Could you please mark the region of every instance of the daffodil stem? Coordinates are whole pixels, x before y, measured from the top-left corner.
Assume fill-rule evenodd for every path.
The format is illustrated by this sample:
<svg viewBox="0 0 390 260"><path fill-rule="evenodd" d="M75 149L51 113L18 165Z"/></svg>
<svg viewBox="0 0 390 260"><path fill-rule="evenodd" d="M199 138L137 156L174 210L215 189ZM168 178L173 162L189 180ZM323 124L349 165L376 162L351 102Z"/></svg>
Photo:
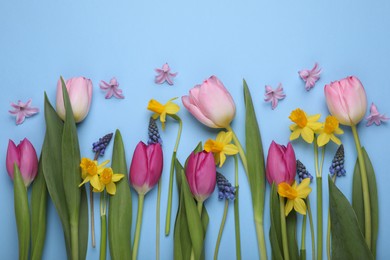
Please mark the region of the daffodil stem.
<svg viewBox="0 0 390 260"><path fill-rule="evenodd" d="M327 255L328 259L331 259L331 248L330 244L331 228L331 223L330 214L330 210L328 207L328 211L327 228L327 241L326 239ZM332 180L335 184L336 178L336 174L334 174L333 178L332 176Z"/></svg>
<svg viewBox="0 0 390 260"><path fill-rule="evenodd" d="M136 224L136 228L134 237L134 241L132 253L132 259L135 260L137 259L139 244L141 227L142 223L143 206L144 202L144 194L138 194L138 208Z"/></svg>
<svg viewBox="0 0 390 260"><path fill-rule="evenodd" d="M156 260L159 260L160 258L160 214L161 196L161 178L158 183L158 190L156 208Z"/></svg>
<svg viewBox="0 0 390 260"><path fill-rule="evenodd" d="M223 215L219 231L218 235L215 249L214 254L214 260L216 260L218 259L218 255L220 243L221 241L222 235L226 221L226 219L228 211L228 207L229 203L228 199L225 199L225 202Z"/></svg>
<svg viewBox="0 0 390 260"><path fill-rule="evenodd" d="M285 207L284 198L280 196L279 195L280 211L281 230L282 234L282 244L283 250L284 260L289 260L289 253L288 246L287 233L286 222L285 211Z"/></svg>
<svg viewBox="0 0 390 260"><path fill-rule="evenodd" d="M318 149L317 140L315 137L314 142L314 155L315 167L316 177L320 177L321 176L319 171L318 158Z"/></svg>
<svg viewBox="0 0 390 260"><path fill-rule="evenodd" d="M310 204L310 200L308 196L306 199L307 207L309 218L309 222L311 234L311 238L312 252L312 259L315 259L315 236L314 229L313 218Z"/></svg>
<svg viewBox="0 0 390 260"><path fill-rule="evenodd" d="M231 127L232 126L228 126L227 128L226 126L226 130L231 131L233 135L233 140L237 147L239 151L239 153L243 166L244 167L246 176L249 177L248 174L247 160L244 149L243 148L240 142L235 133Z"/></svg>
<svg viewBox="0 0 390 260"><path fill-rule="evenodd" d="M235 226L236 254L236 258L237 260L241 260L241 249L240 230L240 226L239 207L239 185L238 166L238 159L237 155L234 156L235 166L235 188L236 188L234 204L234 214Z"/></svg>
<svg viewBox="0 0 390 260"><path fill-rule="evenodd" d="M306 225L307 215L305 215L304 214L302 223L301 240L301 246L300 248L302 251L306 249L306 244L305 246L306 238Z"/></svg>
<svg viewBox="0 0 390 260"><path fill-rule="evenodd" d="M171 117L179 122L179 127L175 145L174 148L171 161L170 170L169 183L168 198L166 214L165 231L165 235L168 236L170 232L171 219L172 203L173 184L174 170L174 165L178 148L181 136L182 130L182 120L176 115L170 115Z"/></svg>
<svg viewBox="0 0 390 260"><path fill-rule="evenodd" d="M326 145L324 145L321 150L321 160L320 164L319 175L322 176L324 162L325 156Z"/></svg>
<svg viewBox="0 0 390 260"><path fill-rule="evenodd" d="M89 191L90 203L90 210L91 228L91 239L92 247L94 248L96 247L95 232L95 226L94 209L94 199L93 188L91 184L90 187ZM98 152L96 152L94 157L94 161L96 161L98 158L100 151Z"/></svg>
<svg viewBox="0 0 390 260"><path fill-rule="evenodd" d="M100 248L100 260L105 260L106 258L107 238L107 227L106 210L107 206L106 205L106 200L105 191L102 191L100 195L100 211L101 225L101 229Z"/></svg>
<svg viewBox="0 0 390 260"><path fill-rule="evenodd" d="M322 188L322 178L321 176L316 178L317 198L317 260L321 260L323 255L323 228L323 217Z"/></svg>
<svg viewBox="0 0 390 260"><path fill-rule="evenodd" d="M365 161L363 155L359 137L357 131L356 125L352 125L354 126L351 126L355 142L356 148L358 155L358 160L360 169L362 186L363 198L364 209L365 223L365 240L367 244L369 249L371 249L371 212L370 197L368 183L366 168Z"/></svg>

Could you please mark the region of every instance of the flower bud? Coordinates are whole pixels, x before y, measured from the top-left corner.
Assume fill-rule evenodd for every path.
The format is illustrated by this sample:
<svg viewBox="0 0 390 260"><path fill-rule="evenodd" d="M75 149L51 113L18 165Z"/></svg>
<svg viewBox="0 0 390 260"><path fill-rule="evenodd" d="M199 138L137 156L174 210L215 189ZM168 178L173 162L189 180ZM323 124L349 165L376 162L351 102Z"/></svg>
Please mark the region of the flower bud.
<svg viewBox="0 0 390 260"><path fill-rule="evenodd" d="M287 146L280 145L272 141L271 145L270 145L267 158L266 173L266 177L269 183L270 184L274 183L277 185L280 183L285 182L291 185L294 180L296 172L296 160L294 151L290 141Z"/></svg>

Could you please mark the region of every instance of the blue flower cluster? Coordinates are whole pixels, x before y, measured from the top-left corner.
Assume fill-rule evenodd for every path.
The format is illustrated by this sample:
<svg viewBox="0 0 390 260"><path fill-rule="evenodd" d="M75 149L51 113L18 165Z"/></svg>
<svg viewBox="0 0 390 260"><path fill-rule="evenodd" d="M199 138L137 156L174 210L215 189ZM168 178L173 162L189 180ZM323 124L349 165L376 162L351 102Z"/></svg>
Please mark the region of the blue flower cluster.
<svg viewBox="0 0 390 260"><path fill-rule="evenodd" d="M297 174L299 179L299 183L301 183L303 179L308 178L310 178L310 182L311 181L313 180L313 176L309 173L304 165L301 161L297 160L296 163L297 163L296 168Z"/></svg>
<svg viewBox="0 0 390 260"><path fill-rule="evenodd" d="M221 173L217 172L217 176L216 179L218 190L219 190L218 195L219 200L227 199L230 200L234 200L235 198L235 194L236 190L226 178Z"/></svg>
<svg viewBox="0 0 390 260"><path fill-rule="evenodd" d="M155 121L156 120L151 117L150 118L148 129L148 134L149 138L148 140L148 144L151 144L160 143L161 146L162 144L162 139L161 139L157 125Z"/></svg>
<svg viewBox="0 0 390 260"><path fill-rule="evenodd" d="M345 176L346 175L346 171L344 168L344 160L345 156L344 153L344 148L342 144L341 144L337 150L334 157L332 161L332 163L329 169L330 175L333 176L336 174L337 177Z"/></svg>
<svg viewBox="0 0 390 260"><path fill-rule="evenodd" d="M114 133L110 133L100 138L99 137L99 141L93 143L93 147L92 148L93 152L98 153L99 153L100 156L103 156L108 145L112 138L113 134Z"/></svg>

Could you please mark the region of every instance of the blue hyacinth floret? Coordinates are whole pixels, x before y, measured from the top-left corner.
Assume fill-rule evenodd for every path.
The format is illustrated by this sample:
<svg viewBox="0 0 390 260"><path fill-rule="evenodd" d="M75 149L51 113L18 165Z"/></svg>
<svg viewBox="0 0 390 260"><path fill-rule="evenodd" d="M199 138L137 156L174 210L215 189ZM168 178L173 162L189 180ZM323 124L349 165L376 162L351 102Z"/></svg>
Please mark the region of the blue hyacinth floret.
<svg viewBox="0 0 390 260"><path fill-rule="evenodd" d="M103 156L108 145L112 138L113 134L114 133L110 133L100 138L99 137L99 141L93 143L93 147L92 148L93 152L98 153L99 153L100 156Z"/></svg>
<svg viewBox="0 0 390 260"><path fill-rule="evenodd" d="M217 182L218 191L218 196L219 200L227 199L230 200L234 200L235 198L235 194L236 188L231 185L231 184L221 173L217 172L216 182Z"/></svg>
<svg viewBox="0 0 390 260"><path fill-rule="evenodd" d="M304 165L301 161L297 160L296 163L297 163L296 168L297 174L299 179L299 183L301 183L303 179L308 178L310 178L310 182L311 181L313 180L313 176L309 173Z"/></svg>
<svg viewBox="0 0 390 260"><path fill-rule="evenodd" d="M344 148L342 144L341 144L337 150L334 157L332 161L332 163L329 169L330 175L333 176L336 174L337 177L345 176L346 175L346 171L344 168L344 160L345 156L344 153Z"/></svg>
<svg viewBox="0 0 390 260"><path fill-rule="evenodd" d="M157 125L154 119L151 117L149 122L148 131L149 140L148 138L148 144L151 144L160 143L161 146L162 144L162 139L161 139Z"/></svg>

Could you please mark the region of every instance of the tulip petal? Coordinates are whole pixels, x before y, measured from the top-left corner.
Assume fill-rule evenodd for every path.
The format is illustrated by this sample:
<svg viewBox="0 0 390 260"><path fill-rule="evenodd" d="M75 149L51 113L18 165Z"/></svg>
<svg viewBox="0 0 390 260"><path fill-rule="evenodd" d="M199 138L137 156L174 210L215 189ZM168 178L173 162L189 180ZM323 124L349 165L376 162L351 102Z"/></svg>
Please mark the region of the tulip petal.
<svg viewBox="0 0 390 260"><path fill-rule="evenodd" d="M215 124L208 118L204 115L198 107L190 102L190 97L186 96L183 96L182 98L182 102L186 109L199 121L205 125L212 128L220 128Z"/></svg>
<svg viewBox="0 0 390 260"><path fill-rule="evenodd" d="M15 144L12 140L9 140L7 151L6 160L6 166L8 174L11 178L13 181L14 175L14 164L16 163L17 166L20 167L20 161L19 154L20 154L18 150L19 150Z"/></svg>

